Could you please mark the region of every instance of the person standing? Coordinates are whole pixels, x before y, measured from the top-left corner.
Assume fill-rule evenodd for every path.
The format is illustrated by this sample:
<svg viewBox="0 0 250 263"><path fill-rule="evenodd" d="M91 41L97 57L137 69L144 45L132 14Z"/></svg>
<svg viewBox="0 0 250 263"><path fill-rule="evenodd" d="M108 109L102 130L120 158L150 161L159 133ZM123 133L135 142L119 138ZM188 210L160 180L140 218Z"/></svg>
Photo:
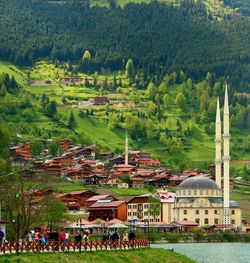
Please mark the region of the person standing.
<svg viewBox="0 0 250 263"><path fill-rule="evenodd" d="M3 241L5 236L4 233L0 227L0 245L2 245Z"/></svg>

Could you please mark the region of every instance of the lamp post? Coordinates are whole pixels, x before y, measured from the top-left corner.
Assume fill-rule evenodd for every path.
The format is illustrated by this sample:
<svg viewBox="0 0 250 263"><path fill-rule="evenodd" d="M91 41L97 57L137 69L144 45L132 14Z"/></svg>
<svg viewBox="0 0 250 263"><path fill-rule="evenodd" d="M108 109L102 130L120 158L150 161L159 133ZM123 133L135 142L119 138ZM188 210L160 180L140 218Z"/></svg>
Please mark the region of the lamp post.
<svg viewBox="0 0 250 263"><path fill-rule="evenodd" d="M149 220L145 219L147 220L144 220L144 226L147 227L147 231L148 241L148 247L150 247L150 242L149 229Z"/></svg>

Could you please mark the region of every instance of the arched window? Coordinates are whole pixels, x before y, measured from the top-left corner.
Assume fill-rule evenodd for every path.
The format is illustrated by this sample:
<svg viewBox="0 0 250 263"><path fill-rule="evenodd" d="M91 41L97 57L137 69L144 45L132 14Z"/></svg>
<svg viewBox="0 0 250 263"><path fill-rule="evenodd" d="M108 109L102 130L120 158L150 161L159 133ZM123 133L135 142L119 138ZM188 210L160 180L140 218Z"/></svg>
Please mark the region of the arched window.
<svg viewBox="0 0 250 263"><path fill-rule="evenodd" d="M219 223L219 219L217 218L214 219L214 224L218 224Z"/></svg>
<svg viewBox="0 0 250 263"><path fill-rule="evenodd" d="M184 210L183 213L184 214L186 215L187 214L187 210Z"/></svg>
<svg viewBox="0 0 250 263"><path fill-rule="evenodd" d="M209 219L207 218L204 219L204 224L207 224L205 225L209 224Z"/></svg>
<svg viewBox="0 0 250 263"><path fill-rule="evenodd" d="M205 214L208 214L208 210L205 210Z"/></svg>
<svg viewBox="0 0 250 263"><path fill-rule="evenodd" d="M199 224L200 220L201 219L197 218L196 217L195 222Z"/></svg>
<svg viewBox="0 0 250 263"><path fill-rule="evenodd" d="M183 221L187 221L187 218L184 218Z"/></svg>

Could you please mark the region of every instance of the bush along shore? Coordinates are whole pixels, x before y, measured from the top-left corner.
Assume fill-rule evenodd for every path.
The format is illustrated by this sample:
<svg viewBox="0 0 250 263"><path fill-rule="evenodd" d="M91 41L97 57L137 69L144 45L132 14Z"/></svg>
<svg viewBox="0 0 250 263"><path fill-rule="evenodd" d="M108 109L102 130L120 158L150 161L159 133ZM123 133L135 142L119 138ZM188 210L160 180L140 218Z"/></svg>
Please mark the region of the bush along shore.
<svg viewBox="0 0 250 263"><path fill-rule="evenodd" d="M230 231L226 231L221 233L217 233L211 232L213 233L198 231L194 231L196 232L184 233L150 233L150 235L149 235L151 243L162 243L166 242L170 243L185 242L250 242L250 234L242 234L234 233Z"/></svg>

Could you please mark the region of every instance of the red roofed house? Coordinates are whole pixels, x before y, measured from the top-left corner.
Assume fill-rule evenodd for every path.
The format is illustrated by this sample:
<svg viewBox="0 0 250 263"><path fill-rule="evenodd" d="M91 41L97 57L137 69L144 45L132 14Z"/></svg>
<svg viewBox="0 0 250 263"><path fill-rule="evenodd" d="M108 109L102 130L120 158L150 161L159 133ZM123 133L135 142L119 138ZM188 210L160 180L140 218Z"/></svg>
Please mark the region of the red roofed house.
<svg viewBox="0 0 250 263"><path fill-rule="evenodd" d="M138 177L131 177L130 179L132 183L132 187L135 188L144 188L145 180L144 178Z"/></svg>
<svg viewBox="0 0 250 263"><path fill-rule="evenodd" d="M163 221L169 224L174 220L174 207L176 194L171 192L163 191L164 192L159 192L161 205L161 221Z"/></svg>
<svg viewBox="0 0 250 263"><path fill-rule="evenodd" d="M69 193L64 194L59 197L60 200L64 202L66 207L70 210L76 210L80 211L81 210L85 210L87 204L86 200L98 194L90 190L84 190L82 191L73 191Z"/></svg>
<svg viewBox="0 0 250 263"><path fill-rule="evenodd" d="M138 162L140 166L148 166L159 167L161 164L159 160L151 158L141 158L143 159L139 159Z"/></svg>
<svg viewBox="0 0 250 263"><path fill-rule="evenodd" d="M109 101L108 97L104 96L100 96L102 97L94 97L93 100L94 105L104 105L109 103Z"/></svg>
<svg viewBox="0 0 250 263"><path fill-rule="evenodd" d="M126 221L127 219L127 205L125 201L119 201L103 200L99 200L94 204L90 207L88 208L89 216L88 220L92 221L98 218L108 221L116 218L122 221Z"/></svg>

